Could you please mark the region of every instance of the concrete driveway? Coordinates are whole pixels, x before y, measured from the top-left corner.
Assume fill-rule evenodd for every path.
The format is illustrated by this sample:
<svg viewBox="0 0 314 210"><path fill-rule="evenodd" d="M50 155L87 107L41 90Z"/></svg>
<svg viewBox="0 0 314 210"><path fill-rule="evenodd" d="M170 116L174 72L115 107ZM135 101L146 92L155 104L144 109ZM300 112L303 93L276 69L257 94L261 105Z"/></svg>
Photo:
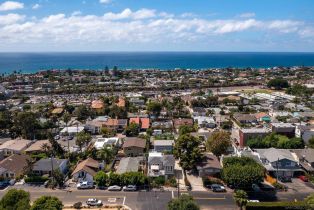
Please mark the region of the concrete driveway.
<svg viewBox="0 0 314 210"><path fill-rule="evenodd" d="M293 177L292 182L284 183L283 184L288 187L288 189L292 191L293 192L314 192L314 185L312 183L308 182L304 182L298 178L294 178Z"/></svg>
<svg viewBox="0 0 314 210"><path fill-rule="evenodd" d="M203 187L203 185L202 178L198 176L198 175L191 172L187 172L186 175L187 175L187 179L188 179L192 187L192 191L207 191L207 189Z"/></svg>

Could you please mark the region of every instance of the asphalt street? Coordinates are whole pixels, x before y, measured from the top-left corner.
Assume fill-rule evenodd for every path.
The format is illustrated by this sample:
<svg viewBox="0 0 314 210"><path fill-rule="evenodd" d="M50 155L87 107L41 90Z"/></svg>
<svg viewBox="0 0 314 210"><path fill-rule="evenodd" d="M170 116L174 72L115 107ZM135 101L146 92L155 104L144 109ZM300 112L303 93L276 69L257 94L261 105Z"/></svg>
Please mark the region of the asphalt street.
<svg viewBox="0 0 314 210"><path fill-rule="evenodd" d="M167 203L178 195L176 191L164 191L166 192L155 191L145 192L147 191L131 192L124 192L120 191L116 192L110 192L106 190L100 190L96 189L90 190L73 190L70 192L66 190L60 190L58 189L54 190L41 187L32 187L24 185L10 187L4 190L0 191L0 198L11 188L18 188L30 192L32 202L41 196L46 195L56 196L66 205L72 205L77 202L84 202L89 198L96 198L102 200L104 204L124 204L128 206L133 210L161 210L166 209ZM232 192L222 193L214 193L210 191L200 192L193 191L189 192L182 192L179 194L188 194L192 195L196 202L200 205L201 209L208 210L212 210L216 209L223 210L232 210L237 209L232 196ZM293 192L281 192L277 194L278 200L287 201L302 200L311 193Z"/></svg>

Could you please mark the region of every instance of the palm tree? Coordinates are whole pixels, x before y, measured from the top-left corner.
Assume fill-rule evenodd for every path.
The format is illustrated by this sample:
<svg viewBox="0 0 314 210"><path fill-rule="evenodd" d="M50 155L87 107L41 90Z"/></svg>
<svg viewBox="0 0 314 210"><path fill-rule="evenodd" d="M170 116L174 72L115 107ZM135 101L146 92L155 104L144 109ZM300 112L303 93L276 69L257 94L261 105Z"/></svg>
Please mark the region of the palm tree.
<svg viewBox="0 0 314 210"><path fill-rule="evenodd" d="M233 195L234 199L239 207L240 209L241 210L242 210L245 205L246 207L248 196L246 192L242 190L236 190Z"/></svg>
<svg viewBox="0 0 314 210"><path fill-rule="evenodd" d="M26 175L31 175L32 173L33 167L35 163L31 158L27 158L29 159L26 159L26 164L24 168L23 169Z"/></svg>
<svg viewBox="0 0 314 210"><path fill-rule="evenodd" d="M110 162L114 156L113 151L113 149L111 147L107 146L104 147L97 152L97 155L99 159L104 160L106 164L110 163Z"/></svg>
<svg viewBox="0 0 314 210"><path fill-rule="evenodd" d="M48 157L51 150L51 146L47 143L44 143L41 147L41 148L43 151L47 156Z"/></svg>

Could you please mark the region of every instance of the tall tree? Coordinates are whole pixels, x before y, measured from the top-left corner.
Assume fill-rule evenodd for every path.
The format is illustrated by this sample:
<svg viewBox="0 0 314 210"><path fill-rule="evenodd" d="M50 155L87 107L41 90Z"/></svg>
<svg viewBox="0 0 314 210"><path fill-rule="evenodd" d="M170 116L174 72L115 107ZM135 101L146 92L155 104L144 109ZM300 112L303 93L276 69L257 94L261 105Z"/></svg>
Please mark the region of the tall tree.
<svg viewBox="0 0 314 210"><path fill-rule="evenodd" d="M83 132L79 132L76 136L76 143L79 147L81 151L82 149L82 147L90 142L92 138L90 134L85 132L86 131L81 131Z"/></svg>
<svg viewBox="0 0 314 210"><path fill-rule="evenodd" d="M247 204L248 196L246 192L242 190L236 190L233 195L233 197L238 206L239 206L240 210L242 210L245 205Z"/></svg>
<svg viewBox="0 0 314 210"><path fill-rule="evenodd" d="M24 190L10 189L2 198L0 202L0 209L3 210L29 210L30 208L30 194Z"/></svg>
<svg viewBox="0 0 314 210"><path fill-rule="evenodd" d="M113 158L114 156L113 152L113 148L106 146L108 147L103 147L103 148L97 151L97 157L101 160L105 161L106 164L109 164Z"/></svg>
<svg viewBox="0 0 314 210"><path fill-rule="evenodd" d="M189 170L195 167L197 162L201 160L203 156L201 152L199 147L201 143L200 139L189 134L184 134L186 135L182 135L176 140L174 149L174 153L177 158L180 158L180 164L184 170Z"/></svg>
<svg viewBox="0 0 314 210"><path fill-rule="evenodd" d="M228 132L224 131L217 131L219 132L214 132L209 138L207 141L207 149L213 153L215 155L219 157L223 154L225 154L229 146L231 146L230 135Z"/></svg>

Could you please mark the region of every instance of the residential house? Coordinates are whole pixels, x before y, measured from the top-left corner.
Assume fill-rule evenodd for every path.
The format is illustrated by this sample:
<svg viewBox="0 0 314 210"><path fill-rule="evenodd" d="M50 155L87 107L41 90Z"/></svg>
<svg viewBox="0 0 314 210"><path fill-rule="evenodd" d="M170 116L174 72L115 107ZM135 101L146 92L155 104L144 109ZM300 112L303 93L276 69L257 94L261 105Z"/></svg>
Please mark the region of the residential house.
<svg viewBox="0 0 314 210"><path fill-rule="evenodd" d="M137 117L133 118L130 118L129 123L135 123L140 126L140 130L145 130L149 128L150 126L150 119L148 118L144 118Z"/></svg>
<svg viewBox="0 0 314 210"><path fill-rule="evenodd" d="M116 170L117 175L118 174L122 174L128 172L138 172L141 168L141 167L144 163L144 157L123 157L119 162L119 164Z"/></svg>
<svg viewBox="0 0 314 210"><path fill-rule="evenodd" d="M297 160L293 155L288 149L282 149L271 148L267 149L258 149L254 150L259 154L259 157L260 161L265 168L269 173L271 175L274 177L286 177L293 177L298 174L302 171Z"/></svg>
<svg viewBox="0 0 314 210"><path fill-rule="evenodd" d="M258 122L262 122L269 123L271 122L271 118L267 113L263 112L259 112L259 113L254 114Z"/></svg>
<svg viewBox="0 0 314 210"><path fill-rule="evenodd" d="M25 139L20 140L16 139L14 140L10 140L5 142L1 145L0 146L0 152L3 153L4 157L11 156L13 154L21 154L27 148L32 144L32 141L28 140L23 140Z"/></svg>
<svg viewBox="0 0 314 210"><path fill-rule="evenodd" d="M302 169L308 173L314 174L314 149L310 148L306 148L304 149L295 149L291 150L296 156Z"/></svg>
<svg viewBox="0 0 314 210"><path fill-rule="evenodd" d="M117 104L118 107L125 107L126 103L125 99L121 97L119 97Z"/></svg>
<svg viewBox="0 0 314 210"><path fill-rule="evenodd" d="M214 128L216 127L216 123L214 118L213 117L201 116L195 116L197 117L193 117L194 121L198 123L198 127L201 128Z"/></svg>
<svg viewBox="0 0 314 210"><path fill-rule="evenodd" d="M151 177L165 176L167 178L174 175L175 159L173 155L165 155L161 153L155 152L150 152L148 158L148 171L147 175Z"/></svg>
<svg viewBox="0 0 314 210"><path fill-rule="evenodd" d="M76 134L81 132L84 131L84 127L82 126L72 126L70 127L66 127L61 130L60 133L63 136L69 135L71 136L75 136Z"/></svg>
<svg viewBox="0 0 314 210"><path fill-rule="evenodd" d="M249 139L256 138L262 138L266 136L271 133L271 130L270 130L266 128L243 128L239 129L239 142L238 142L240 147L244 147Z"/></svg>
<svg viewBox="0 0 314 210"><path fill-rule="evenodd" d="M174 144L174 140L154 140L153 145L154 143L154 151L159 152L163 152L167 151L168 152L172 152Z"/></svg>
<svg viewBox="0 0 314 210"><path fill-rule="evenodd" d="M180 127L181 126L185 125L189 126L193 126L193 119L189 118L181 118L177 119L173 119L173 124L175 129L178 130Z"/></svg>
<svg viewBox="0 0 314 210"><path fill-rule="evenodd" d="M14 154L4 159L0 162L0 177L5 178L14 179L19 177L24 174L25 171L27 166L28 166L28 160L30 160L30 158L28 155L20 154Z"/></svg>
<svg viewBox="0 0 314 210"><path fill-rule="evenodd" d="M139 138L135 137L127 137L129 138L125 138L123 145L123 150L125 155L129 157L131 157L142 156L146 147L146 140L144 139Z"/></svg>
<svg viewBox="0 0 314 210"><path fill-rule="evenodd" d="M43 148L46 144L49 147L51 147L51 144L49 140L39 140L29 146L26 150L25 148L25 153L28 154L36 154L44 152L44 148Z"/></svg>
<svg viewBox="0 0 314 210"><path fill-rule="evenodd" d="M72 173L72 180L76 182L86 181L93 182L93 178L94 176L99 170L101 168L99 162L91 158L87 158L87 159L83 161L78 163Z"/></svg>
<svg viewBox="0 0 314 210"><path fill-rule="evenodd" d="M152 122L152 129L163 130L172 130L173 128L173 122L170 120L164 120L162 121L156 121Z"/></svg>
<svg viewBox="0 0 314 210"><path fill-rule="evenodd" d="M194 107L192 111L192 115L193 117L202 116L206 116L207 111L206 110L205 108L201 107Z"/></svg>
<svg viewBox="0 0 314 210"><path fill-rule="evenodd" d="M105 147L114 147L119 146L119 138L117 137L113 137L109 138L97 138L96 142L94 143L94 147L98 150L99 150Z"/></svg>
<svg viewBox="0 0 314 210"><path fill-rule="evenodd" d="M128 120L126 119L108 119L107 121L103 123L103 127L106 127L111 130L121 131L125 130L125 129L127 126Z"/></svg>
<svg viewBox="0 0 314 210"><path fill-rule="evenodd" d="M42 159L36 162L33 167L33 173L38 176L47 175L51 176L52 173L51 172L59 169L61 173L66 174L68 170L68 161L67 159L45 158L47 159Z"/></svg>
<svg viewBox="0 0 314 210"><path fill-rule="evenodd" d="M92 100L91 108L97 112L102 112L104 108L104 104L102 100L94 100L93 102Z"/></svg>
<svg viewBox="0 0 314 210"><path fill-rule="evenodd" d="M294 137L295 135L295 130L296 126L290 123L271 123L271 126L272 132L279 134L284 135L288 137Z"/></svg>
<svg viewBox="0 0 314 210"><path fill-rule="evenodd" d="M238 123L243 124L250 124L257 123L257 120L255 116L251 114L247 114L235 113L233 116L233 117Z"/></svg>
<svg viewBox="0 0 314 210"><path fill-rule="evenodd" d="M222 167L218 159L215 155L207 153L202 160L202 161L196 164L196 167L199 174L199 176L203 177L206 176L212 176L219 173L222 169Z"/></svg>
<svg viewBox="0 0 314 210"><path fill-rule="evenodd" d="M302 139L306 145L307 144L308 144L310 139L313 137L314 137L314 125L308 125L310 126L302 125L297 125L295 131L295 136L299 138L303 138Z"/></svg>

